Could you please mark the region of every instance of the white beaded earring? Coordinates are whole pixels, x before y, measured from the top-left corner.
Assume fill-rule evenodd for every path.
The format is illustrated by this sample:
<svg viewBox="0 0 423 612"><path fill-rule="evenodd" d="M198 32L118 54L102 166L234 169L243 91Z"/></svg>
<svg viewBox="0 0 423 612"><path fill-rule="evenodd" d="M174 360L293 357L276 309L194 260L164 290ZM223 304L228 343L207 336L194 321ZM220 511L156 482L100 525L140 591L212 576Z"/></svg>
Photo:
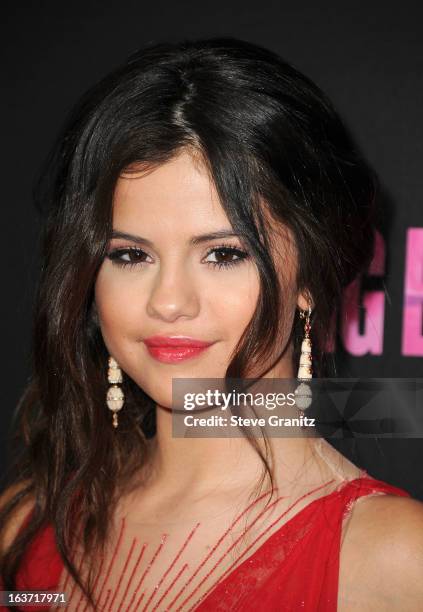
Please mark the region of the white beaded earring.
<svg viewBox="0 0 423 612"><path fill-rule="evenodd" d="M106 400L108 408L113 412L113 427L118 428L118 412L122 409L124 401L124 394L119 384L123 382L122 373L118 364L114 358L110 356L108 362L108 381L111 385L108 390Z"/></svg>
<svg viewBox="0 0 423 612"><path fill-rule="evenodd" d="M311 379L312 379L312 350L310 334L311 326L310 324L311 308L309 305L308 311L304 310L300 310L300 318L305 319L304 332L304 336L301 347L301 353L297 378L301 382L295 391L296 399L296 404L300 410L300 414L303 415L303 410L308 409L312 402L312 391L310 386L305 383Z"/></svg>

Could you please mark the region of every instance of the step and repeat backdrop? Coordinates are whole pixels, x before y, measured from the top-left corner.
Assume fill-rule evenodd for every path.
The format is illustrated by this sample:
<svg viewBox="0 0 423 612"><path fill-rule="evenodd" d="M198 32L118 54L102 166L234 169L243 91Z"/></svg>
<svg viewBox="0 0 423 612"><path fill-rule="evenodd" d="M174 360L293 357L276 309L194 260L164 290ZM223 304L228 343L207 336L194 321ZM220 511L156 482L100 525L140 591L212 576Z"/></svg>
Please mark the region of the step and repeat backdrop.
<svg viewBox="0 0 423 612"><path fill-rule="evenodd" d="M395 235L390 246L378 230L375 235L375 247L374 256L366 276L357 279L345 289L341 317L341 324L338 333L343 347L348 355L358 357L369 355L381 356L383 364L393 326L400 340L397 352L397 360L400 365L402 358L412 357L423 358L423 227L408 227L405 231L405 242L403 254L400 250L401 246L395 247ZM387 264L387 251L394 252L397 257L403 260L404 264L400 280L403 290L396 295L401 313L395 322L390 320L390 294L385 285L391 281ZM410 375L418 376L422 374L422 360L411 364ZM338 348L335 341L328 348L335 355ZM366 289L366 284L375 284L379 281L380 288ZM360 374L360 362L356 362L358 376Z"/></svg>
<svg viewBox="0 0 423 612"><path fill-rule="evenodd" d="M420 29L422 8L418 2L356 4L335 2L317 3L297 3L213 2L154 3L77 1L65 4L47 0L42 3L6 3L3 7L2 61L3 106L2 151L2 291L4 310L2 321L2 467L6 466L5 442L10 439L10 424L14 410L29 375L31 314L38 270L38 241L40 222L32 203L32 186L43 160L68 111L83 91L145 42L214 36L234 36L267 46L313 79L331 98L369 163L375 168L380 180L381 228L375 236L375 256L366 274L346 288L338 329L338 342L327 349L333 352L339 377L366 377L423 378L423 40ZM423 500L423 484L414 466L422 460L423 439L376 440L351 438L332 442L374 475L405 488Z"/></svg>

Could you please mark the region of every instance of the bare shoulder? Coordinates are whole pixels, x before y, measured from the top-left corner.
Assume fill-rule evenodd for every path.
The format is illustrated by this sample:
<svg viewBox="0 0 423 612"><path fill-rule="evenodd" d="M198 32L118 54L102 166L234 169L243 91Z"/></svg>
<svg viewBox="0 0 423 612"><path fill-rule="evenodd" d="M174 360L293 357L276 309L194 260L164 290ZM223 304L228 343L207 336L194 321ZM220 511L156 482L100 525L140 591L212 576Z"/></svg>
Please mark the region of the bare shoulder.
<svg viewBox="0 0 423 612"><path fill-rule="evenodd" d="M423 503L411 498L383 494L362 497L356 501L351 510L344 528L340 559L338 606L340 612L394 611L409 612L417 612L423 610L423 512Z"/></svg>
<svg viewBox="0 0 423 612"><path fill-rule="evenodd" d="M29 495L22 500L14 509L9 516L5 523L3 523L0 532L0 553L3 554L14 540L25 518L32 508L34 501L31 495ZM28 480L11 485L0 494L0 512L4 509L9 502L14 496L25 488L29 484Z"/></svg>

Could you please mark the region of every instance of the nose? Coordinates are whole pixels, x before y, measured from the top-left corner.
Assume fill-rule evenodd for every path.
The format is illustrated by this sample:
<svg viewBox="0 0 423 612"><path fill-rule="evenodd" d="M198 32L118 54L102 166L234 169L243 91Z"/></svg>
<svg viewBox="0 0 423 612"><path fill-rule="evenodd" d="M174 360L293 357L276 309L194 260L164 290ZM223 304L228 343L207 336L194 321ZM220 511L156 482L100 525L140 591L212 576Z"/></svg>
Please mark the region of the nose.
<svg viewBox="0 0 423 612"><path fill-rule="evenodd" d="M162 264L153 282L149 298L147 302L147 314L153 318L160 319L171 323L181 317L193 318L198 314L199 308L199 297L196 290L195 283L185 268L179 262L175 261Z"/></svg>

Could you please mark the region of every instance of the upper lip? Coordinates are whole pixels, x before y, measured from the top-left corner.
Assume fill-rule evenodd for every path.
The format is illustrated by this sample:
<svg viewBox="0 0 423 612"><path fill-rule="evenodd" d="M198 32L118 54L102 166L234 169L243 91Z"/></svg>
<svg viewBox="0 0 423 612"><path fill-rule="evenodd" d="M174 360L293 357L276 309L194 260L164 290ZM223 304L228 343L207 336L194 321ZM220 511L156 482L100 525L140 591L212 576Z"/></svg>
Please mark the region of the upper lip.
<svg viewBox="0 0 423 612"><path fill-rule="evenodd" d="M174 347L172 348L181 347L203 347L208 346L213 343L201 340L186 336L163 336L155 335L147 338L143 341L149 346L164 347Z"/></svg>

